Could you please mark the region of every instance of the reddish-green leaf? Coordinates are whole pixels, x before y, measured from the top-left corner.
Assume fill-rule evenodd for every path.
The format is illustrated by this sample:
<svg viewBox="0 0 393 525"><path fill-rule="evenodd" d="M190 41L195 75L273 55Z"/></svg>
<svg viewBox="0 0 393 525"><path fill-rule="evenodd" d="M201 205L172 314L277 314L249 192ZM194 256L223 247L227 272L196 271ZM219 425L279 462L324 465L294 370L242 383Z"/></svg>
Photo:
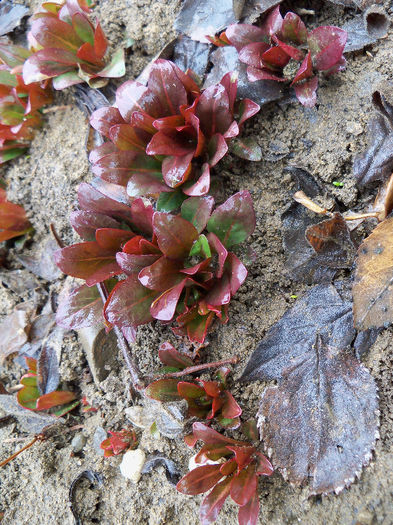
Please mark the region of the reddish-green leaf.
<svg viewBox="0 0 393 525"><path fill-rule="evenodd" d="M66 404L76 399L75 393L67 391L55 391L44 395L40 396L37 401L36 408L38 410L46 410L51 408L55 406L62 405Z"/></svg>
<svg viewBox="0 0 393 525"><path fill-rule="evenodd" d="M229 128L233 120L229 107L229 99L227 91L221 84L217 84L205 89L198 100L195 113L199 119L202 132L209 140L214 134L218 133L223 135Z"/></svg>
<svg viewBox="0 0 393 525"><path fill-rule="evenodd" d="M160 59L154 62L150 70L148 85L149 90L156 96L159 101L161 108L161 116L166 116L173 115L179 112L180 106L187 103L187 94L183 84L176 73L176 67L171 61Z"/></svg>
<svg viewBox="0 0 393 525"><path fill-rule="evenodd" d="M204 499L201 504L200 509L200 514L199 514L201 525L208 525L216 520L221 509L224 504L226 499L230 493L230 489L232 478L228 477L222 481L217 484L213 489Z"/></svg>
<svg viewBox="0 0 393 525"><path fill-rule="evenodd" d="M191 399L200 399L206 397L205 390L197 384L183 381L179 381L177 387L178 392L180 397L186 399L186 400Z"/></svg>
<svg viewBox="0 0 393 525"><path fill-rule="evenodd" d="M209 220L207 226L208 231L214 233L222 242L226 248L242 242L254 231L255 225L255 214L250 193L247 191L242 191L232 196L223 204L216 209Z"/></svg>
<svg viewBox="0 0 393 525"><path fill-rule="evenodd" d="M114 219L106 215L94 212L77 210L70 213L70 222L75 231L85 240L90 241L95 240L96 231L101 228L105 228L118 229L121 224Z"/></svg>
<svg viewBox="0 0 393 525"><path fill-rule="evenodd" d="M244 469L236 476L234 478L231 485L230 493L231 497L238 505L243 506L253 497L256 492L257 486L257 476L255 472L255 464L253 463Z"/></svg>
<svg viewBox="0 0 393 525"><path fill-rule="evenodd" d="M220 464L216 465L206 465L193 469L180 480L176 486L177 490L183 494L194 495L206 492L217 484L223 476L220 471Z"/></svg>
<svg viewBox="0 0 393 525"><path fill-rule="evenodd" d="M188 279L183 279L181 282L167 290L157 298L153 301L150 309L151 315L156 319L163 321L170 321L174 317L179 299Z"/></svg>
<svg viewBox="0 0 393 525"><path fill-rule="evenodd" d="M181 217L170 215L164 213L156 212L153 216L153 226L154 232L157 237L157 243L162 252L169 258L174 259L182 259L188 255L192 245L198 236L198 232L194 226L189 222Z"/></svg>
<svg viewBox="0 0 393 525"><path fill-rule="evenodd" d="M233 24L228 27L225 32L226 36L232 45L239 51L245 46L253 42L262 42L266 39L266 35L264 31L260 28L256 26L249 24Z"/></svg>
<svg viewBox="0 0 393 525"><path fill-rule="evenodd" d="M231 141L231 150L234 154L243 159L256 162L262 160L262 150L254 137L248 137L244 138L237 138Z"/></svg>
<svg viewBox="0 0 393 525"><path fill-rule="evenodd" d="M140 272L138 276L140 282L146 287L153 290L164 291L179 283L184 277L178 274L181 268L181 264L166 257L162 257L148 267L147 267Z"/></svg>
<svg viewBox="0 0 393 525"><path fill-rule="evenodd" d="M54 17L49 16L45 17L40 17L33 20L31 28L31 33L43 48L62 49L76 53L79 47L83 44L83 40L79 37L70 25Z"/></svg>
<svg viewBox="0 0 393 525"><path fill-rule="evenodd" d="M316 102L316 91L318 87L318 78L319 77L315 76L310 79L293 85L295 92L296 96L300 103L306 107L313 107Z"/></svg>
<svg viewBox="0 0 393 525"><path fill-rule="evenodd" d="M84 42L86 42L93 46L94 44L94 31L91 23L86 15L79 12L72 15L72 26L75 32L80 39ZM56 45L52 47L57 47Z"/></svg>
<svg viewBox="0 0 393 525"><path fill-rule="evenodd" d="M243 444L243 442L239 441L226 437L202 423L197 422L193 424L193 434L196 439L200 439L206 444L219 444L232 445Z"/></svg>
<svg viewBox="0 0 393 525"><path fill-rule="evenodd" d="M308 44L313 60L315 66L317 70L324 71L328 70L337 64L341 60L343 51L347 40L347 32L340 28L333 26L322 26L312 30L308 36Z"/></svg>
<svg viewBox="0 0 393 525"><path fill-rule="evenodd" d="M160 379L150 384L145 390L145 394L149 397L157 400L163 402L177 401L181 399L181 397L178 392L177 387L179 380L172 378L167 379Z"/></svg>
<svg viewBox="0 0 393 525"><path fill-rule="evenodd" d="M71 291L59 304L56 314L56 322L62 327L75 330L81 328L96 325L103 321L102 313L103 307L103 302L96 286L90 287L84 285Z"/></svg>
<svg viewBox="0 0 393 525"><path fill-rule="evenodd" d="M188 356L177 351L169 342L165 342L160 346L159 351L159 357L162 363L167 366L177 368L181 370L188 367L193 365L193 360Z"/></svg>
<svg viewBox="0 0 393 525"><path fill-rule="evenodd" d="M259 510L259 502L257 490L247 503L247 504L239 508L238 517L238 525L257 525Z"/></svg>
<svg viewBox="0 0 393 525"><path fill-rule="evenodd" d="M17 400L19 404L23 407L32 410L36 409L37 398L38 399L40 395L39 389L35 386L23 386L25 387L18 391L17 396Z"/></svg>
<svg viewBox="0 0 393 525"><path fill-rule="evenodd" d="M125 123L118 109L114 107L110 106L111 107L104 107L100 108L93 112L90 118L90 123L92 127L98 131L107 138L109 138L109 132L112 126Z"/></svg>
<svg viewBox="0 0 393 525"><path fill-rule="evenodd" d="M109 228L100 228L96 230L96 240L100 247L106 250L114 252L121 250L122 245L135 236L135 234L128 230Z"/></svg>
<svg viewBox="0 0 393 525"><path fill-rule="evenodd" d="M209 197L191 197L184 201L181 207L181 213L182 217L195 226L195 227L200 234L205 228L208 220L210 216L214 205L214 201L213 197L207 196Z"/></svg>
<svg viewBox="0 0 393 525"><path fill-rule="evenodd" d="M302 21L299 16L292 12L287 12L284 18L281 29L281 33L280 38L285 42L291 42L298 45L306 43L307 37L307 31L305 25Z"/></svg>
<svg viewBox="0 0 393 525"><path fill-rule="evenodd" d="M257 451L255 454L256 454L257 458L257 463L256 474L258 475L271 476L274 470L272 465L268 459L261 453Z"/></svg>

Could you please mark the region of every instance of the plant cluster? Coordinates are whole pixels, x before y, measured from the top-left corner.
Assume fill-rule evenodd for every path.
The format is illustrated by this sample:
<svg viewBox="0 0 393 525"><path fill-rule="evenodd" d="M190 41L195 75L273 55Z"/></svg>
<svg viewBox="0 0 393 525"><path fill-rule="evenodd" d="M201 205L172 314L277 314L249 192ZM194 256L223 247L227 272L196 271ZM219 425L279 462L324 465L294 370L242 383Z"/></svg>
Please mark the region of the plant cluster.
<svg viewBox="0 0 393 525"><path fill-rule="evenodd" d="M189 495L197 495L211 490L201 503L200 512L200 520L202 525L207 525L215 521L228 496L239 506L238 520L240 525L256 525L259 512L259 502L257 488L259 476L271 476L274 470L268 459L249 442L235 440L222 435L204 424L198 422L193 424L193 434L190 442L193 447L198 440L204 441L204 445L194 458L195 463L199 465L184 476L178 483L176 488L179 492Z"/></svg>
<svg viewBox="0 0 393 525"><path fill-rule="evenodd" d="M230 371L228 367L221 367L216 373L217 381L205 381L198 378L192 381L186 381L172 377L165 377L150 384L145 391L146 395L158 401L178 401L185 398L188 405L188 416L209 420L215 419L223 428L237 428L241 425L239 417L242 412L240 407L227 387L226 378ZM160 347L159 354L160 360L165 366L161 372L177 372L185 369L193 365L192 359L186 355L179 353L170 343L165 343Z"/></svg>
<svg viewBox="0 0 393 525"><path fill-rule="evenodd" d="M0 188L0 242L16 237L20 236L32 230L31 225L26 216L26 213L22 206L17 205L8 201L5 189Z"/></svg>
<svg viewBox="0 0 393 525"><path fill-rule="evenodd" d="M88 293L87 288L103 282L111 291L102 311L108 324L132 330L155 319L165 323L174 322L173 331L179 335L187 335L191 341L202 343L215 317L223 323L228 322L228 304L247 276L247 271L244 265L230 249L247 239L255 227L255 215L250 194L246 191L235 194L213 211L214 201L212 197L189 197L182 204L180 213L175 215L153 210L152 206L141 199L132 199L129 205L115 199L110 186L107 195L90 185L82 184L79 189L78 197L80 209L71 215L71 224L85 241L59 250L55 255L56 263L64 273L86 280L86 284L65 299L60 308L59 323L74 329L77 311L78 326L96 322L92 312L97 312L97 293ZM126 274L126 278L121 280L113 287L113 276Z"/></svg>
<svg viewBox="0 0 393 525"><path fill-rule="evenodd" d="M226 74L220 83L203 90L198 87L195 76L191 71L183 72L172 62L160 59L153 63L146 86L134 81L127 81L119 87L116 93L116 106L101 108L92 114L91 125L108 140L92 152L90 158L93 173L109 182L126 186L130 197L159 194L157 209L164 211L174 211L187 196L200 196L208 194L210 189L210 170L227 154L229 141L238 135L244 122L259 111L259 105L247 99L236 101L237 77L230 73Z"/></svg>
<svg viewBox="0 0 393 525"><path fill-rule="evenodd" d="M272 80L278 82L290 82L300 103L308 107L314 106L316 102L316 93L318 86L318 72L332 74L345 70L346 62L343 53L347 38L346 31L334 26L321 26L309 32L300 17L292 12L286 13L285 18L281 17L279 5L266 17L260 27L247 24L232 24L219 37L209 38L217 46L233 45L238 52L239 60L247 65L247 75L250 82L261 80Z"/></svg>
<svg viewBox="0 0 393 525"><path fill-rule="evenodd" d="M46 2L41 6L44 10L33 15L31 28L28 37L31 47L35 52L27 58L23 66L23 77L26 84L37 82L47 79L53 79L54 88L60 90L75 84L86 82L92 87L102 87L106 85L109 78L116 78L125 75L124 51L120 49L115 52L109 62L107 55L108 42L99 22L92 23L88 15L90 11L86 0L66 0L62 3Z"/></svg>
<svg viewBox="0 0 393 525"><path fill-rule="evenodd" d="M74 401L76 397L75 393L68 391L62 391L55 389L44 394L39 384L39 378L37 372L37 359L25 357L28 369L27 373L22 376L20 382L23 387L17 392L17 400L20 406L27 409L35 411L48 410L61 405L67 405L53 412L55 416L61 416L73 409L79 404L79 401Z"/></svg>
<svg viewBox="0 0 393 525"><path fill-rule="evenodd" d="M20 47L0 43L0 164L17 157L25 152L33 136L34 129L40 127L42 122L39 110L52 101L51 93L46 84L38 82L26 85L21 74L20 69L29 52Z"/></svg>
<svg viewBox="0 0 393 525"><path fill-rule="evenodd" d="M110 457L121 454L128 450L132 450L137 447L138 443L135 432L129 429L123 429L119 431L108 431L110 437L106 439L100 444L100 448L104 450L104 457Z"/></svg>

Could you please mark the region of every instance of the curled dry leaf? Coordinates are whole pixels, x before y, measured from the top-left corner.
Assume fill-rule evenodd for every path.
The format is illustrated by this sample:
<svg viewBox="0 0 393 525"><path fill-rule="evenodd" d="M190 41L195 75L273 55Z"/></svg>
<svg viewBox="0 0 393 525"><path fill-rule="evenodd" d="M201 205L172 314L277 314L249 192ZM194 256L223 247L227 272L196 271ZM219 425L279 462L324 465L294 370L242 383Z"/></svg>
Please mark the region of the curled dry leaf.
<svg viewBox="0 0 393 525"><path fill-rule="evenodd" d="M28 340L28 333L30 324L28 311L16 310L11 314L6 317L0 325L1 340L0 343L0 364L8 356L19 351Z"/></svg>
<svg viewBox="0 0 393 525"><path fill-rule="evenodd" d="M273 462L293 484L300 485L310 479L311 491L315 494L339 491L352 482L361 469L370 459L377 435L378 420L377 411L377 389L373 379L365 367L355 358L351 345L355 336L350 302L343 300L332 285L318 285L311 290L271 328L252 356L242 377L243 380L278 380L277 386L267 388L262 396L259 417L261 437L267 447L273 450Z"/></svg>
<svg viewBox="0 0 393 525"><path fill-rule="evenodd" d="M379 224L371 234L360 246L358 253L353 291L354 304L353 308L355 325L357 329L377 328L388 325L393 321L393 295L392 291L393 275L393 218L391 217Z"/></svg>

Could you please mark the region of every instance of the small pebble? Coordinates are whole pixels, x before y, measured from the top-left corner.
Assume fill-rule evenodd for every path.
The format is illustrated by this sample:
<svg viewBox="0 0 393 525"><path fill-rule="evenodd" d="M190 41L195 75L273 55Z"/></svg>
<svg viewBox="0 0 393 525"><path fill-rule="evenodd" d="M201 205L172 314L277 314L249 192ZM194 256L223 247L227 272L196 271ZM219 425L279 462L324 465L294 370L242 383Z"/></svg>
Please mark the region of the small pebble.
<svg viewBox="0 0 393 525"><path fill-rule="evenodd" d="M144 451L140 449L126 451L124 455L122 461L120 465L120 472L125 478L129 479L135 483L137 483L141 476L141 472L146 459Z"/></svg>
<svg viewBox="0 0 393 525"><path fill-rule="evenodd" d="M97 427L93 437L93 445L98 455L103 456L104 454L104 450L100 448L101 443L107 438L107 434L103 428L101 427Z"/></svg>
<svg viewBox="0 0 393 525"><path fill-rule="evenodd" d="M358 123L353 121L349 121L348 123L347 121L347 132L354 135L360 135L363 131L363 130L362 126Z"/></svg>
<svg viewBox="0 0 393 525"><path fill-rule="evenodd" d="M85 445L87 440L86 436L85 436L81 433L75 435L71 442L71 445L73 453L77 454L77 453L81 452Z"/></svg>

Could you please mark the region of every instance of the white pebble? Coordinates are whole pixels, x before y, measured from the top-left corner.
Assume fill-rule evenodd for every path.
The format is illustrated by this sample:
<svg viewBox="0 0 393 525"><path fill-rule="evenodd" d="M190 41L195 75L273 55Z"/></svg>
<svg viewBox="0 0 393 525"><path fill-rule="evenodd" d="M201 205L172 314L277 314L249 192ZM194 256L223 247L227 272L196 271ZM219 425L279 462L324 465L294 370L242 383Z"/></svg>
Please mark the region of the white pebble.
<svg viewBox="0 0 393 525"><path fill-rule="evenodd" d="M136 483L138 482L141 476L141 472L146 459L144 451L140 449L130 450L125 453L121 462L120 467L121 474L126 478Z"/></svg>

